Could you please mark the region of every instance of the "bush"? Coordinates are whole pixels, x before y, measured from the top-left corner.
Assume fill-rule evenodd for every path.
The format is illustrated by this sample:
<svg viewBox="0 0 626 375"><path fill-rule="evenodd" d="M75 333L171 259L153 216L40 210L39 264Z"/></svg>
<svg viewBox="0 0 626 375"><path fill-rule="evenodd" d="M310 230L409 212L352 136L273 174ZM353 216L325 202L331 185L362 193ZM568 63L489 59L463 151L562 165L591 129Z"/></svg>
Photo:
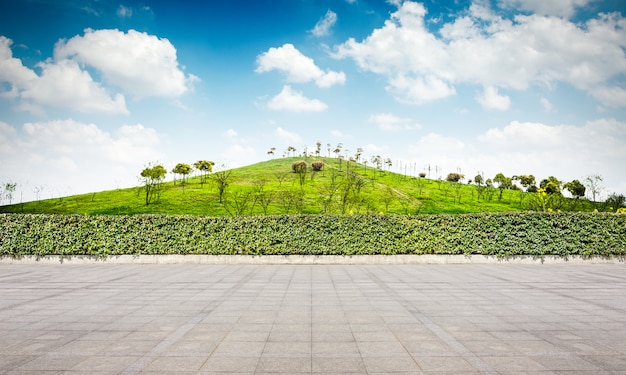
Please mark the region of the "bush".
<svg viewBox="0 0 626 375"><path fill-rule="evenodd" d="M446 178L446 181L453 182L458 182L463 179L464 179L464 175L459 173L449 173Z"/></svg>
<svg viewBox="0 0 626 375"><path fill-rule="evenodd" d="M291 168L292 168L292 172L296 173L301 172L305 172L307 168L307 164L306 161L302 161L293 162Z"/></svg>
<svg viewBox="0 0 626 375"><path fill-rule="evenodd" d="M0 256L92 255L97 256L151 254L172 254L325 255L406 254L480 254L501 256L524 255L534 256L557 255L607 256L626 255L626 215L607 213L513 213L507 214L435 215L404 216L396 215L293 215L216 217L145 215L123 216L39 215L0 214Z"/></svg>
<svg viewBox="0 0 626 375"><path fill-rule="evenodd" d="M322 161L315 161L311 163L311 168L312 166L313 171L321 171L324 165L324 162Z"/></svg>

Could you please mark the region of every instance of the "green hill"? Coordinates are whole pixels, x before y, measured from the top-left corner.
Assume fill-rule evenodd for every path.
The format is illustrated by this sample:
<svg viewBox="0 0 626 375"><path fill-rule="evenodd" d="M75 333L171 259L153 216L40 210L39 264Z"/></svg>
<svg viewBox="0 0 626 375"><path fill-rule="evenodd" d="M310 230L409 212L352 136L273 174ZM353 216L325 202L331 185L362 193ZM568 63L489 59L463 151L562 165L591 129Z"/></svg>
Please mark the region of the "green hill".
<svg viewBox="0 0 626 375"><path fill-rule="evenodd" d="M588 201L564 198L542 197L535 193L527 193L517 190L500 190L496 188L407 176L352 162L331 158L307 158L308 167L304 173L292 173L292 163L305 159L297 157L275 159L222 172L229 175L221 204L216 179L220 172L211 173L204 184L200 176L189 177L184 184L180 181L164 182L161 187L158 201L146 205L144 188L140 186L132 188L97 192L0 207L0 212L60 214L182 214L219 216L226 215L281 214L301 213L308 214L330 213L347 214L385 213L394 214L506 212L536 209L548 209L568 211L590 211L594 209ZM325 164L321 171L313 172L310 164L315 160L322 160Z"/></svg>

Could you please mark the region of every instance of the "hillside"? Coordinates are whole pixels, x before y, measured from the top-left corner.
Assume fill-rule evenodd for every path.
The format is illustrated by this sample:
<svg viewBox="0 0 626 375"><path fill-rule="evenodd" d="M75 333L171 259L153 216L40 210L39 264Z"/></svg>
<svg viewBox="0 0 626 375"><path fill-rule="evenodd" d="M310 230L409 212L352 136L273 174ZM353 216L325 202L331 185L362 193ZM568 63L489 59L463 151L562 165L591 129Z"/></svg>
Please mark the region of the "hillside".
<svg viewBox="0 0 626 375"><path fill-rule="evenodd" d="M200 176L188 177L186 182L172 181L172 174L168 173L168 181L163 183L158 200L146 205L144 188L140 186L132 188L97 192L0 207L0 212L60 214L181 214L214 216L233 215L302 213L307 214L329 213L342 214L386 213L391 214L507 212L540 208L557 210L590 211L594 209L587 201L563 198L548 202L537 194L503 189L501 198L499 189L402 175L360 164L332 158L307 158L308 167L305 173L292 173L292 163L303 159L299 157L274 159L222 172L228 176L222 204L220 203L218 185L215 178L220 172L211 173L204 184ZM324 161L324 166L320 172L313 172L310 165L315 160Z"/></svg>

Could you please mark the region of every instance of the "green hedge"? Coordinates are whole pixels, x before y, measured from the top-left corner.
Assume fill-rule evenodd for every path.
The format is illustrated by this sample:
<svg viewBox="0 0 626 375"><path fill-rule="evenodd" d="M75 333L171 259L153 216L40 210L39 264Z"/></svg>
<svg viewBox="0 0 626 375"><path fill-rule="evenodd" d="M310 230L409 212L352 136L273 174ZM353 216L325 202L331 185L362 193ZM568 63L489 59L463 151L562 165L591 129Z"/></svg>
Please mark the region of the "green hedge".
<svg viewBox="0 0 626 375"><path fill-rule="evenodd" d="M506 214L431 215L404 216L396 215L303 215L215 217L149 215L115 216L47 215L28 215L8 214L0 215L0 256L44 255L85 255L104 256L126 254L237 254L262 255L279 254L324 255L407 254L480 254L501 256L522 255L540 256L549 255L609 256L626 254L626 215L598 213L510 213Z"/></svg>

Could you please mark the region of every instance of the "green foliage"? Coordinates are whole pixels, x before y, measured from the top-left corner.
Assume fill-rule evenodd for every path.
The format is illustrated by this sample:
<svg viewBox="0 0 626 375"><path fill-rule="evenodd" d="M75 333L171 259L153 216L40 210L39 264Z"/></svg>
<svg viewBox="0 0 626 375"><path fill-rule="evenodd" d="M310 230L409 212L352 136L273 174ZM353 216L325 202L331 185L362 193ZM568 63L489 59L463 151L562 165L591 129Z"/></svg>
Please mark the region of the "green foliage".
<svg viewBox="0 0 626 375"><path fill-rule="evenodd" d="M580 198L585 196L586 187L578 180L573 180L573 181L565 183L563 187L570 192L573 197Z"/></svg>
<svg viewBox="0 0 626 375"><path fill-rule="evenodd" d="M97 215L106 214L163 214L216 216L233 215L243 212L247 215L271 215L293 213L320 214L336 214L353 212L357 214L373 213L400 214L446 214L521 211L535 209L532 204L535 194L505 189L502 193L502 199L498 201L498 191L489 178L478 186L407 176L380 169L376 163L367 165L334 158L319 157L325 164L321 171L307 173L306 184L297 173L290 173L290 165L301 157L288 158L277 158L235 169L225 170L223 166L204 177L211 182L208 189L203 180L203 176L188 177L185 186L159 180L153 198L147 206L143 198L145 194L144 186L29 202L0 207L0 212L10 213L81 214ZM595 206L585 199L570 199L562 196L549 207L555 210L592 211L596 208L609 211L607 206Z"/></svg>
<svg viewBox="0 0 626 375"><path fill-rule="evenodd" d="M142 171L140 175L142 179L143 185L145 192L145 204L148 205L154 201L158 201L160 196L161 188L161 184L167 172L162 165L155 165L147 167Z"/></svg>
<svg viewBox="0 0 626 375"><path fill-rule="evenodd" d="M98 256L150 254L174 254L321 255L412 254L479 254L499 256L523 255L540 257L548 255L615 256L626 256L626 215L605 213L509 213L504 214L436 215L289 215L213 217L150 215L117 216L53 215L32 215L6 214L0 215L0 255L7 256L85 255Z"/></svg>
<svg viewBox="0 0 626 375"><path fill-rule="evenodd" d="M173 168L172 173L182 176L181 181L181 182L184 186L186 176L191 173L192 169L193 168L189 165L185 163L179 163Z"/></svg>

